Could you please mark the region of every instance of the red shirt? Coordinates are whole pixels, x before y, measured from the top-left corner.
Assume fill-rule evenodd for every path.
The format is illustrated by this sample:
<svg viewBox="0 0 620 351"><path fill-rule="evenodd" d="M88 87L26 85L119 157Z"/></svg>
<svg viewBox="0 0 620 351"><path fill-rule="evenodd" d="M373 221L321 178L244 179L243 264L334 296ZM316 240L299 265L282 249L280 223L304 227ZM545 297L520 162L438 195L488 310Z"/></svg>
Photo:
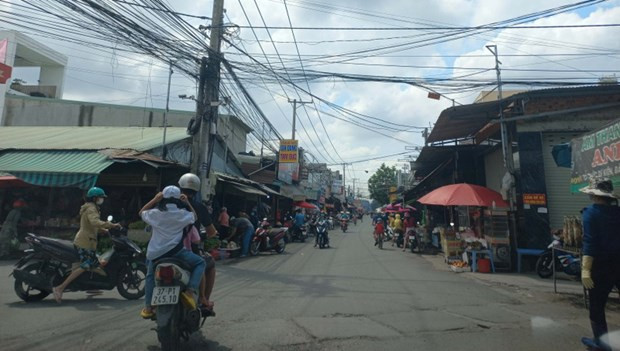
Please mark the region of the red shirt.
<svg viewBox="0 0 620 351"><path fill-rule="evenodd" d="M384 233L385 229L383 223L377 223L375 227L375 234L380 234Z"/></svg>

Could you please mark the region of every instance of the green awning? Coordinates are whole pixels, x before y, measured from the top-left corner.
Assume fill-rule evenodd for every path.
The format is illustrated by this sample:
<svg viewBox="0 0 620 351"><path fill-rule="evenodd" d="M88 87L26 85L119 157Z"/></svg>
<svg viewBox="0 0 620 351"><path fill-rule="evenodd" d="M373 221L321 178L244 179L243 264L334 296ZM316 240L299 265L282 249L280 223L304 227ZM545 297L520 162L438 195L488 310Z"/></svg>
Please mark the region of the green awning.
<svg viewBox="0 0 620 351"><path fill-rule="evenodd" d="M60 151L56 150L34 151L23 151L5 151L0 154L0 172L10 173L27 183L39 186L58 187L77 187L83 189L87 189L95 185L99 174L102 171L113 163L108 157L96 151Z"/></svg>

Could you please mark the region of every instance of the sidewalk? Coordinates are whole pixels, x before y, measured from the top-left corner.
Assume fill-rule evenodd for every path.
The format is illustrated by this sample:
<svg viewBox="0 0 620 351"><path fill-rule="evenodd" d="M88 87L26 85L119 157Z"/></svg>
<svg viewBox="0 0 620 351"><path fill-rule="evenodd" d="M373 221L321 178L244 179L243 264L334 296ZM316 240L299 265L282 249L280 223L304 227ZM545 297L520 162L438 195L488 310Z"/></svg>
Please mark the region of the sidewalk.
<svg viewBox="0 0 620 351"><path fill-rule="evenodd" d="M557 293L554 293L553 278L542 279L535 272L517 273L510 272L482 273L465 272L463 273L453 273L444 261L444 257L441 253L435 256L429 255L421 255L428 261L433 264L435 269L461 275L477 282L521 298L528 302L534 302L561 303L568 304L575 308L582 310L585 316L587 316L587 311L584 302L584 292L580 281L574 280L567 276L561 273L558 274L557 286ZM617 292L612 292L607 307L607 318L609 323L616 325L620 324L620 298Z"/></svg>

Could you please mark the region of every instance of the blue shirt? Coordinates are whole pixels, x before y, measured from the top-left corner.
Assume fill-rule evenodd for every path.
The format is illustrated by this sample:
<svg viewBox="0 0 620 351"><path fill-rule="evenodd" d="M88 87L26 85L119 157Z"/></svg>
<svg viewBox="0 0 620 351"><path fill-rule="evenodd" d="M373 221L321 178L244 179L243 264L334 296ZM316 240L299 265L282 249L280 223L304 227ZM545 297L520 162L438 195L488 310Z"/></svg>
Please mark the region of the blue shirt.
<svg viewBox="0 0 620 351"><path fill-rule="evenodd" d="M303 226L305 222L305 218L304 214L300 213L297 213L295 216L294 221L295 219L295 225L299 227Z"/></svg>
<svg viewBox="0 0 620 351"><path fill-rule="evenodd" d="M583 254L589 256L606 259L613 258L618 258L620 255L620 207L594 204L584 209L582 217L584 230L583 237Z"/></svg>

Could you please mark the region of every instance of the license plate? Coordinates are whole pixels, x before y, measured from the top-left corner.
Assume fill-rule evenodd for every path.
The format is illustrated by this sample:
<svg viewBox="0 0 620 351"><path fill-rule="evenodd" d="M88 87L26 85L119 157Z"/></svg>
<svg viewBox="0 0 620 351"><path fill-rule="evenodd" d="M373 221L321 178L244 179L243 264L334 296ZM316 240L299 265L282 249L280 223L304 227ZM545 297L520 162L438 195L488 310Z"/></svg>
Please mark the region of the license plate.
<svg viewBox="0 0 620 351"><path fill-rule="evenodd" d="M155 306L160 305L167 305L174 304L178 303L179 299L180 291L180 286L168 286L166 287L155 287L153 291L153 297L152 295L151 305Z"/></svg>

